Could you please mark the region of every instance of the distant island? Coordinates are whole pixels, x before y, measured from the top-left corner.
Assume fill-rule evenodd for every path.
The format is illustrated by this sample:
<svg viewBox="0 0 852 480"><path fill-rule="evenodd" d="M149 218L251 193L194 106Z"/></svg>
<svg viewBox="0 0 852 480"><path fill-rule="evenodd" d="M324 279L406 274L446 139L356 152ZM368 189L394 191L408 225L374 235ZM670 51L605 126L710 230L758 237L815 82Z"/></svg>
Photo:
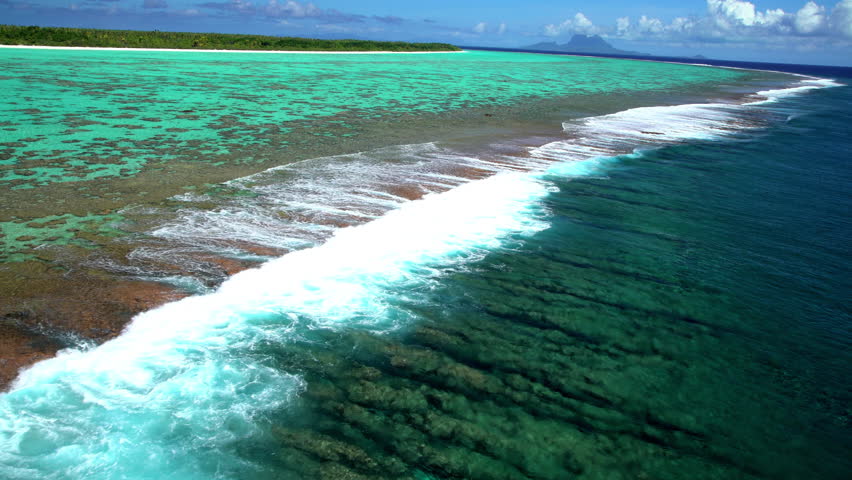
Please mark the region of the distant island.
<svg viewBox="0 0 852 480"><path fill-rule="evenodd" d="M0 25L0 45L117 48L188 49L223 50L302 51L382 51L403 52L426 51L460 51L458 47L443 43L416 43L362 40L325 40L305 38L231 34L148 31L88 29Z"/></svg>
<svg viewBox="0 0 852 480"><path fill-rule="evenodd" d="M555 42L544 42L524 47L525 49L584 54L603 54L622 55L645 56L650 56L649 54L632 51L621 50L614 47L598 35L589 35L575 34L568 43L560 45Z"/></svg>

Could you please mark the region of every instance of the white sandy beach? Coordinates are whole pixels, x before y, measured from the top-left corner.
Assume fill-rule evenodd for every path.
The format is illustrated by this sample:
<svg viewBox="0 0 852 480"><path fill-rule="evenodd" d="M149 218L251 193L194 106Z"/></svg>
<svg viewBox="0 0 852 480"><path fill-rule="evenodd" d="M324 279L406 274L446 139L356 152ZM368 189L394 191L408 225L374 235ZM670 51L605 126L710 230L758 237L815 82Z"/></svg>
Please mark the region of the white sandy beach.
<svg viewBox="0 0 852 480"><path fill-rule="evenodd" d="M37 49L71 50L112 51L141 51L164 52L191 52L214 53L258 53L281 54L392 54L422 54L445 53L464 53L464 50L456 51L429 51L407 52L383 51L284 51L262 50L225 50L203 49L185 49L131 48L105 47L77 47L55 46L13 45L0 45L0 48Z"/></svg>

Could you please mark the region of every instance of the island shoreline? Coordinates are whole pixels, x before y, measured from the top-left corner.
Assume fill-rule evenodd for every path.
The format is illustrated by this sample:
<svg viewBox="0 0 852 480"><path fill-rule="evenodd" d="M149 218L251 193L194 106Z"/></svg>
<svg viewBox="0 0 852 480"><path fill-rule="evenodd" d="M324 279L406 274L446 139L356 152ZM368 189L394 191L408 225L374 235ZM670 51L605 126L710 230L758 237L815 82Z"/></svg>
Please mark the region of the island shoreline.
<svg viewBox="0 0 852 480"><path fill-rule="evenodd" d="M21 49L77 50L102 51L127 51L150 52L186 52L209 53L258 53L281 54L423 54L446 53L466 53L466 50L444 51L338 51L319 50L317 51L297 50L286 51L280 50L250 50L228 49L183 49L161 48L105 47L52 46L37 45L0 45L0 48Z"/></svg>

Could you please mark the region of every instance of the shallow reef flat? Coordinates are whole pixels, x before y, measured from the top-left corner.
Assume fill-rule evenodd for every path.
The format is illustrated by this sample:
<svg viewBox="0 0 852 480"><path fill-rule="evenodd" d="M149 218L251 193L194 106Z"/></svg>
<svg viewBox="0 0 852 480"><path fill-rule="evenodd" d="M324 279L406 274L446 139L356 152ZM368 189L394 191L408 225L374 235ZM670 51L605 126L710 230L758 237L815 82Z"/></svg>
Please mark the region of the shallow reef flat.
<svg viewBox="0 0 852 480"><path fill-rule="evenodd" d="M328 56L307 54L270 56L234 53L75 51L4 49L0 54L3 71L0 86L16 95L2 96L0 134L0 262L0 288L5 292L0 307L8 328L51 339L38 345L71 345L80 340L110 338L135 312L175 296L153 286L144 290L164 294L128 296L112 290L113 280L140 282L194 274L186 263L147 270L134 257L151 232L189 208L216 212L245 191L222 184L270 168L318 157L368 151L379 147L442 140L487 146L496 138L539 135L558 136L563 119L617 111L628 107L706 97L721 81L760 82L783 77L750 72L613 60L479 52L453 54ZM192 263L207 270L202 283L213 285L229 275L295 248L278 242L236 241L195 253ZM87 327L88 322L74 322L82 303L93 317L110 318L111 328ZM299 211L279 209L273 222L300 222ZM716 92L734 99L737 90Z"/></svg>

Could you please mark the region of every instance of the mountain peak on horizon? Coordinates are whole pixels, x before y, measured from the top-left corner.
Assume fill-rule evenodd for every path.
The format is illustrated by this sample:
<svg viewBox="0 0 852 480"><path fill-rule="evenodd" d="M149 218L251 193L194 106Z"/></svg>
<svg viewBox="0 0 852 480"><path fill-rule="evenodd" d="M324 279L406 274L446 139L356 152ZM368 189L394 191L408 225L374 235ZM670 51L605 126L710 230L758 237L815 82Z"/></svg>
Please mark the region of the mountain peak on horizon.
<svg viewBox="0 0 852 480"><path fill-rule="evenodd" d="M638 52L621 50L614 47L600 36L596 35L574 34L567 43L560 45L555 42L541 42L524 48L530 49L574 53L601 54L638 55L645 55Z"/></svg>
<svg viewBox="0 0 852 480"><path fill-rule="evenodd" d="M596 35L574 34L566 45L575 45L598 46L606 48L614 48L600 36Z"/></svg>

